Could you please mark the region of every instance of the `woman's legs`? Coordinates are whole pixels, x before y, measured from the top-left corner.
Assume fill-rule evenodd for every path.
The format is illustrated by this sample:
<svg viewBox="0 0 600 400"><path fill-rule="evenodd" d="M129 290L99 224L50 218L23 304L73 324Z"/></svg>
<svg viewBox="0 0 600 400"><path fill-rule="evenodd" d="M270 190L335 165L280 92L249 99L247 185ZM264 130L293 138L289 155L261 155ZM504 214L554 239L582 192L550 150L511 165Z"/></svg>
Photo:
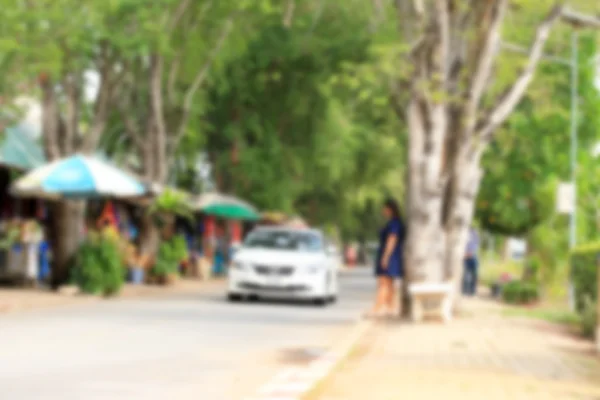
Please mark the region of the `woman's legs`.
<svg viewBox="0 0 600 400"><path fill-rule="evenodd" d="M389 296L389 285L390 279L385 276L380 276L378 279L378 285L379 289L378 292L377 303L376 303L378 311L383 312L387 312L386 307L387 309L387 303Z"/></svg>
<svg viewBox="0 0 600 400"><path fill-rule="evenodd" d="M389 278L384 276L377 276L377 288L376 292L375 303L371 310L369 314L371 316L378 316L385 312L387 297L388 299L388 284Z"/></svg>
<svg viewBox="0 0 600 400"><path fill-rule="evenodd" d="M402 282L398 279L388 278L386 282L387 287L386 294L387 292L387 297L385 302L387 310L390 316L399 316L400 314L401 303L400 282Z"/></svg>

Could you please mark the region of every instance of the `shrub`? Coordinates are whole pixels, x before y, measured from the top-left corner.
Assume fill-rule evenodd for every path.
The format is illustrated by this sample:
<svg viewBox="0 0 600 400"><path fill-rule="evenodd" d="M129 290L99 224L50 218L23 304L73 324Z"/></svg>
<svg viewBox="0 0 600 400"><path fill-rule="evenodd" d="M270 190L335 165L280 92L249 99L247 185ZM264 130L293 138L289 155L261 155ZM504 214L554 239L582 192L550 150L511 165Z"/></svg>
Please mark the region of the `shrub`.
<svg viewBox="0 0 600 400"><path fill-rule="evenodd" d="M75 260L75 264L72 271L72 281L79 287L82 292L97 295L101 294L107 296L117 294L122 287L125 279L125 267L118 243L110 239L103 236L91 236L78 250Z"/></svg>
<svg viewBox="0 0 600 400"><path fill-rule="evenodd" d="M172 216L179 216L189 220L193 220L193 211L188 200L188 195L183 192L171 189L166 189L153 202L148 209L148 212L158 227L163 227L169 223Z"/></svg>
<svg viewBox="0 0 600 400"><path fill-rule="evenodd" d="M597 314L596 303L588 296L583 299L583 307L581 311L581 330L584 337L593 339L595 336L597 324Z"/></svg>
<svg viewBox="0 0 600 400"><path fill-rule="evenodd" d="M512 281L503 286L502 291L503 300L507 303L512 304L528 304L537 301L539 298L539 291L537 285L533 283L520 281Z"/></svg>
<svg viewBox="0 0 600 400"><path fill-rule="evenodd" d="M187 245L185 240L182 236L178 235L171 240L162 242L159 248L155 264L152 270L153 274L159 277L163 277L178 273L178 266L187 256Z"/></svg>
<svg viewBox="0 0 600 400"><path fill-rule="evenodd" d="M522 263L517 261L499 262L490 261L488 262L482 262L480 270L480 282L487 286L492 286L492 285L505 282L507 276L514 277L522 276L523 267Z"/></svg>
<svg viewBox="0 0 600 400"><path fill-rule="evenodd" d="M540 283L540 274L543 268L544 263L541 258L538 254L532 254L526 258L525 266L523 280L529 282L536 283Z"/></svg>
<svg viewBox="0 0 600 400"><path fill-rule="evenodd" d="M571 277L574 286L577 311L582 312L585 306L585 300L588 296L592 302L597 300L597 290L598 258L600 255L600 241L588 244L575 248L570 257Z"/></svg>

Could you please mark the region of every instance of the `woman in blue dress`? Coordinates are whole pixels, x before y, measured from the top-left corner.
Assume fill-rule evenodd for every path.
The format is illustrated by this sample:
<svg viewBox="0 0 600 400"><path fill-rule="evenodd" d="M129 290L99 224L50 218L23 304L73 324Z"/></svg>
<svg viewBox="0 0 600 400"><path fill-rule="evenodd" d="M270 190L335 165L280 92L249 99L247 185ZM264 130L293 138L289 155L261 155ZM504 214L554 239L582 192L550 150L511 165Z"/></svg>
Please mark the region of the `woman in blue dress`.
<svg viewBox="0 0 600 400"><path fill-rule="evenodd" d="M386 219L386 223L380 232L379 243L376 260L375 270L375 274L377 278L377 291L375 303L368 317L377 317L394 316L399 312L395 292L395 285L403 276L403 243L405 235L405 227L401 217L399 207L396 201L392 199L388 199L385 203L383 209L383 214Z"/></svg>

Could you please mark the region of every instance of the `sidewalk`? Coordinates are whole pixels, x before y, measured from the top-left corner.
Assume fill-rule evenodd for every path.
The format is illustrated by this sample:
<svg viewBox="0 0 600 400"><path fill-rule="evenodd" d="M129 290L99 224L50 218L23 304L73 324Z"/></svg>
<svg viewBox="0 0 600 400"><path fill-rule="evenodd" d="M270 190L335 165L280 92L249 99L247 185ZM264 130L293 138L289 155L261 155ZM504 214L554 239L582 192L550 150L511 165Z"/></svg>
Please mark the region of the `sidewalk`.
<svg viewBox="0 0 600 400"><path fill-rule="evenodd" d="M446 325L436 324L378 323L331 378L313 393L309 400L372 400L485 399L533 400L542 399L600 399L600 358L594 354L593 344L574 337L561 328L544 322L503 317L501 305L483 300L465 300L466 316Z"/></svg>
<svg viewBox="0 0 600 400"><path fill-rule="evenodd" d="M214 279L207 281L183 279L171 286L145 285L140 286L127 284L119 295L115 297L106 299L98 296L84 295L72 295L55 292L45 289L0 288L0 315L8 313L39 309L70 305L82 304L103 301L118 301L121 299L140 297L155 297L167 295L191 293L208 288L223 285L223 279Z"/></svg>

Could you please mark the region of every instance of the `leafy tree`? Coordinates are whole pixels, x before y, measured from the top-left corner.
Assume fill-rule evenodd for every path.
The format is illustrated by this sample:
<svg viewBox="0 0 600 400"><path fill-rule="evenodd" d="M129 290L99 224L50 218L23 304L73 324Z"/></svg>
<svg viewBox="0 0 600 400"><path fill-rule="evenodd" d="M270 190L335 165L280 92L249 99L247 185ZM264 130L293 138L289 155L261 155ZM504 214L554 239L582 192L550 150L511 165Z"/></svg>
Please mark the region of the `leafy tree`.
<svg viewBox="0 0 600 400"><path fill-rule="evenodd" d="M220 190L236 193L265 208L299 212L315 223L340 225L348 237L361 231L359 220L364 220L361 215L370 200L380 201L391 171L396 173L402 164L396 120L390 116L387 98L387 87L381 85L370 65L373 61L371 53L372 38L369 33L355 34L370 22L355 4L327 5L315 13L296 14L292 27L286 26L277 15L265 22L243 53L233 57L211 82L207 100L207 149L216 170L216 179Z"/></svg>
<svg viewBox="0 0 600 400"><path fill-rule="evenodd" d="M548 202L547 196L542 194L547 183L560 178L570 181L570 153L571 95L570 70L567 66L544 62L540 67L538 74L528 93L505 127L499 133L484 159L484 165L487 171L478 197L477 212L481 226L492 232L510 235L523 235L552 215L554 208L545 206ZM599 123L597 110L600 105L600 95L595 87L595 66L596 44L595 37L588 35L580 40L579 96L581 100L578 131L580 156L585 156L594 144Z"/></svg>
<svg viewBox="0 0 600 400"><path fill-rule="evenodd" d="M121 76L114 54L109 51L108 38L120 35L109 23L114 2L94 1L83 7L76 1L67 0L26 2L8 0L3 3L2 46L4 51L1 61L5 70L11 72L11 79L2 79L4 92L9 96L29 92L41 96L43 142L46 155L49 160L55 160L78 152L89 153L94 151L106 126L110 112L110 105L118 95L118 83ZM68 280L68 267L78 245L83 222L83 203L71 201L57 202L52 211L55 231L51 236L53 248L53 282L56 286ZM100 86L93 97L86 94L86 86L91 72L99 74Z"/></svg>
<svg viewBox="0 0 600 400"><path fill-rule="evenodd" d="M404 109L409 133L408 144L408 195L409 235L407 245L409 280L438 280L451 279L459 284L466 240L482 175L481 158L498 131L510 116L525 94L532 80L551 33L560 21L598 26L596 19L580 15L561 5L553 6L547 1L511 3L507 0L497 0L468 3L443 0L427 2L396 1L397 23L402 32L403 52L398 56L406 73L397 75L396 98L408 92L407 101L398 103L398 107ZM504 64L498 56L504 39L531 37L524 62ZM511 21L511 28L506 23L509 17Z"/></svg>

